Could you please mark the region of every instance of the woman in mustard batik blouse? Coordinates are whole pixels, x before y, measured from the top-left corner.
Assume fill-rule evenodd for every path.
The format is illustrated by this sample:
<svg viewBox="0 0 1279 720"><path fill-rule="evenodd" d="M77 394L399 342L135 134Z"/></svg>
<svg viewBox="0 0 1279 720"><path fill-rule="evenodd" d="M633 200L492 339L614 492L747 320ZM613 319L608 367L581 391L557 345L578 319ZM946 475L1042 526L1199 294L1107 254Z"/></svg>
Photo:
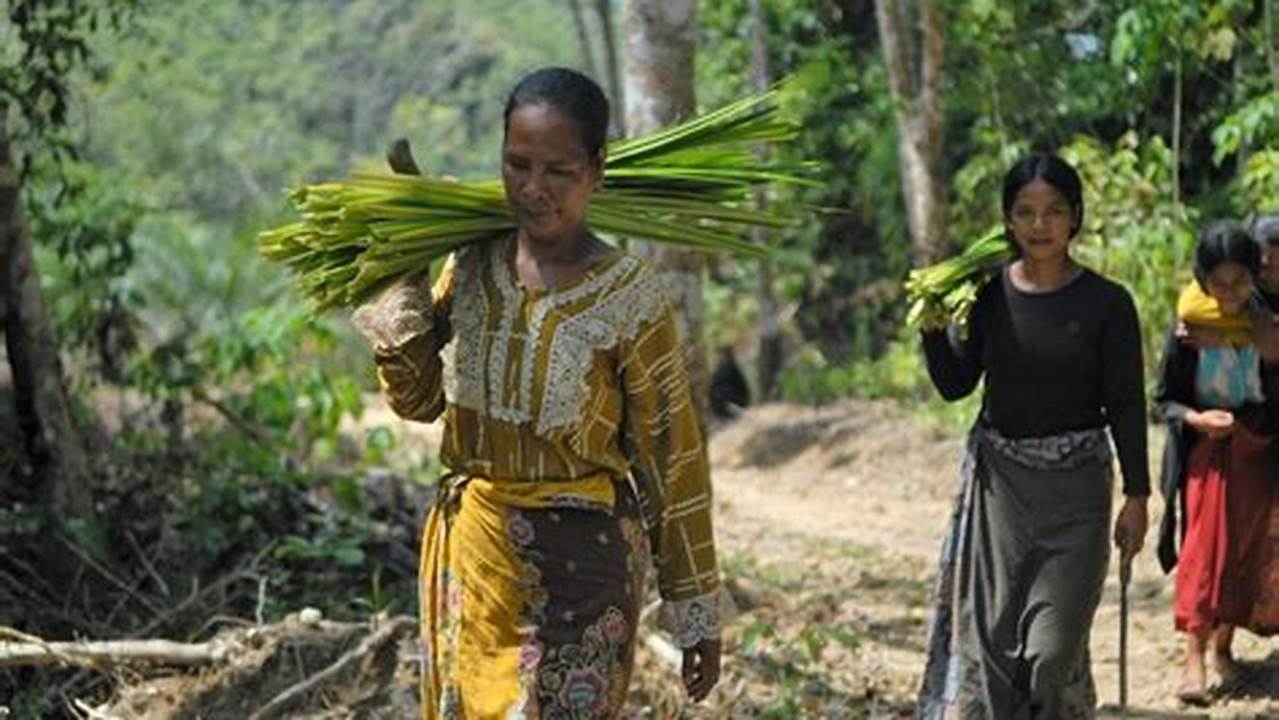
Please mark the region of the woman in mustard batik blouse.
<svg viewBox="0 0 1279 720"><path fill-rule="evenodd" d="M600 241L583 221L591 193L601 185L609 104L597 84L574 71L550 67L525 76L513 91L506 106L502 175L519 230L467 246L453 255L430 291L425 278L402 281L355 315L356 325L375 342L380 377L391 407L402 417L427 422L444 417L442 460L448 471L424 531L420 585L422 633L426 647L421 699L425 718L607 718L616 716L625 700L648 564L654 563L662 602L659 619L683 649L683 683L695 701L705 697L719 677L722 591L713 541L707 452L686 369L686 346L660 278L649 265Z"/></svg>

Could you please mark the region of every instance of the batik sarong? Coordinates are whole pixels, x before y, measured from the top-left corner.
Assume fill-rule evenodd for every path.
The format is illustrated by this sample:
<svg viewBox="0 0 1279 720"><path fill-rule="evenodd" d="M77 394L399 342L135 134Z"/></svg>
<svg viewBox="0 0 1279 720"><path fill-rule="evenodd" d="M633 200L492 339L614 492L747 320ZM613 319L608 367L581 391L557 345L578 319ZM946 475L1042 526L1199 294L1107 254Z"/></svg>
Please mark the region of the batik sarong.
<svg viewBox="0 0 1279 720"><path fill-rule="evenodd" d="M564 488L551 483L523 483L454 477L447 481L426 525L421 576L421 612L425 650L422 699L425 718L588 720L615 717L622 707L632 664L638 616L644 593L644 575L649 559L648 540L632 493L624 482L612 485L616 500L594 504L588 497L564 507Z"/></svg>

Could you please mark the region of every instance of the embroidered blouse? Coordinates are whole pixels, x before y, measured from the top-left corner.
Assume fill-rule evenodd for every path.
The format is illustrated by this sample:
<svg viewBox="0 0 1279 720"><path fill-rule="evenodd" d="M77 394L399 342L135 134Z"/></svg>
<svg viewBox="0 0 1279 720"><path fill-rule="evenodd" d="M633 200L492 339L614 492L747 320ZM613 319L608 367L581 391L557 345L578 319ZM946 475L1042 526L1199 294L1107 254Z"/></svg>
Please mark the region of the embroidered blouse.
<svg viewBox="0 0 1279 720"><path fill-rule="evenodd" d="M574 281L548 290L522 289L515 276L513 234L463 247L450 258L432 290L434 313L427 331L396 348L378 350L379 377L391 409L407 419L429 422L444 417L441 461L453 472L502 482L523 505L612 509L615 478L630 476L649 532L663 605L658 618L683 648L719 635L722 594L713 539L708 455L687 372L686 347L660 276L640 258L618 252Z"/></svg>

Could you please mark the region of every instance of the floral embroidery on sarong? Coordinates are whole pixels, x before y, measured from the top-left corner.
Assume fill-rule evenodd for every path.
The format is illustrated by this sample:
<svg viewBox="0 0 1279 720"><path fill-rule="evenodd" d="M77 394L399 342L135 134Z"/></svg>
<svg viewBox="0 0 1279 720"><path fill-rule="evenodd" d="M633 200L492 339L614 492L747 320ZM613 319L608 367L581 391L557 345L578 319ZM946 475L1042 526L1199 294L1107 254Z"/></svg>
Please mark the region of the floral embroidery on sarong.
<svg viewBox="0 0 1279 720"><path fill-rule="evenodd" d="M623 653L628 649L631 630L621 610L610 606L599 619L585 628L580 643L565 644L551 649L540 665L538 694L542 716L545 720L593 720L602 716L612 706L618 686L625 678Z"/></svg>

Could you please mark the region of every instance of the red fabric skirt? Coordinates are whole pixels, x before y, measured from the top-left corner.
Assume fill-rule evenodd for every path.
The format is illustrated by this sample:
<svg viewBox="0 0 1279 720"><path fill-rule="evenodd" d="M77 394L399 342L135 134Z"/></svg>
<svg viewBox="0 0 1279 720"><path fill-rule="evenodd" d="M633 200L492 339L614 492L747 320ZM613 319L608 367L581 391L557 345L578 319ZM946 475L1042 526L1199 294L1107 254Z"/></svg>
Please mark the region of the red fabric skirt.
<svg viewBox="0 0 1279 720"><path fill-rule="evenodd" d="M1186 527L1176 572L1174 603L1175 625L1179 631L1202 632L1222 623L1241 626L1261 632L1274 631L1279 612L1275 581L1279 576L1275 547L1279 540L1272 522L1276 478L1279 474L1271 439L1254 433L1241 423L1229 437L1219 440L1200 438L1194 443L1187 458L1184 488Z"/></svg>

